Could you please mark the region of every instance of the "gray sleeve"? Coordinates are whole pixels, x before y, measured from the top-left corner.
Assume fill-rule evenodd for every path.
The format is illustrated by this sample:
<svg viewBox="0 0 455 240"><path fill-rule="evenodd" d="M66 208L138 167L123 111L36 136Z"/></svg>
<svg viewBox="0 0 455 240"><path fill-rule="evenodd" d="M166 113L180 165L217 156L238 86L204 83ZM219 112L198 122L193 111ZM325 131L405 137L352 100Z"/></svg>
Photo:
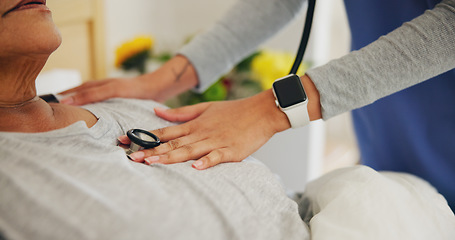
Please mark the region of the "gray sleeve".
<svg viewBox="0 0 455 240"><path fill-rule="evenodd" d="M383 97L421 82L445 72L455 67L455 0L443 0L432 10L428 10L422 15L407 23L365 47L320 67L308 71L307 73L315 84L320 94L323 118L327 119L336 115L371 103Z"/></svg>
<svg viewBox="0 0 455 240"><path fill-rule="evenodd" d="M239 0L227 13L227 14L210 29L206 32L196 37L188 44L181 49L178 53L187 57L195 67L199 78L199 86L197 90L202 92L223 74L230 70L236 63L253 52L260 44L279 31L284 26L293 19L302 7L304 0Z"/></svg>

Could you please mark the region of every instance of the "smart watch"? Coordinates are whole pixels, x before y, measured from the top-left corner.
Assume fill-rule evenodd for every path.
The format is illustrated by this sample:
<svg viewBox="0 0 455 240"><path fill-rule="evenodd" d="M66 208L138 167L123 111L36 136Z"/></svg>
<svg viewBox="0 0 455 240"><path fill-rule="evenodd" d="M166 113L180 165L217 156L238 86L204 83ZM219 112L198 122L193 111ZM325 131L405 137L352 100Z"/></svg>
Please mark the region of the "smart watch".
<svg viewBox="0 0 455 240"><path fill-rule="evenodd" d="M307 125L309 122L309 117L307 107L308 99L300 79L300 77L294 74L291 74L276 80L273 84L273 92L276 99L276 104L286 115L290 123L292 128L298 128Z"/></svg>

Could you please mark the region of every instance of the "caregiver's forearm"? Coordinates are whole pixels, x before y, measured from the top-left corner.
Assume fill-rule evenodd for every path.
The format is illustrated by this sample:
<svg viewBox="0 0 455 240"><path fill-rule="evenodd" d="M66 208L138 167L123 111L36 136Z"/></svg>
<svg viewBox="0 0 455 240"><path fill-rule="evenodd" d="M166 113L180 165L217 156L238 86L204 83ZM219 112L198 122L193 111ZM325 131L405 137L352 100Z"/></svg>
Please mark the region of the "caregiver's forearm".
<svg viewBox="0 0 455 240"><path fill-rule="evenodd" d="M219 21L208 31L198 36L178 52L187 57L196 69L199 81L199 90L203 91L222 75L228 71L239 61L253 52L258 46L285 26L300 11L302 4L305 0L239 0L227 13L223 18Z"/></svg>
<svg viewBox="0 0 455 240"><path fill-rule="evenodd" d="M398 28L389 34L380 38L371 44L357 51L351 53L339 59L332 61L325 65L308 71L307 73L310 77L319 91L323 117L327 119L340 113L348 111L371 103L378 99L408 87L455 68L455 0L444 0L432 10L428 10L422 15Z"/></svg>

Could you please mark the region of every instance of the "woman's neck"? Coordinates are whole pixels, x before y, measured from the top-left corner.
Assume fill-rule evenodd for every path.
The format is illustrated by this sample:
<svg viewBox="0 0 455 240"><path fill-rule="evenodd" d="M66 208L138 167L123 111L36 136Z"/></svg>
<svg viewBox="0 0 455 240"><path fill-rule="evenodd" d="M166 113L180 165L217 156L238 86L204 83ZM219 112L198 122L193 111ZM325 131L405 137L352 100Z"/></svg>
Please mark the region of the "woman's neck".
<svg viewBox="0 0 455 240"><path fill-rule="evenodd" d="M16 107L0 107L0 131L11 132L45 132L66 127L78 121L84 121L89 128L96 123L97 118L87 110L81 108L60 104L49 104L41 99Z"/></svg>
<svg viewBox="0 0 455 240"><path fill-rule="evenodd" d="M12 56L10 57L6 57L0 58L0 105L19 105L34 98L37 94L36 93L35 81L46 61L45 57L37 58L39 57L34 58L27 56L17 57L19 56Z"/></svg>
<svg viewBox="0 0 455 240"><path fill-rule="evenodd" d="M9 109L19 108L31 103L35 102L39 100L39 96L36 95L36 96L30 99L23 101L15 102L7 101L9 102L4 102L0 101L0 109L6 109L11 108Z"/></svg>
<svg viewBox="0 0 455 240"><path fill-rule="evenodd" d="M28 56L18 55L0 58L0 131L15 132L42 132L54 130L68 126L77 121L85 121L88 127L93 126L97 120L95 116L85 109L59 104L49 104L37 96L35 84L36 78L42 69L49 55L42 54Z"/></svg>

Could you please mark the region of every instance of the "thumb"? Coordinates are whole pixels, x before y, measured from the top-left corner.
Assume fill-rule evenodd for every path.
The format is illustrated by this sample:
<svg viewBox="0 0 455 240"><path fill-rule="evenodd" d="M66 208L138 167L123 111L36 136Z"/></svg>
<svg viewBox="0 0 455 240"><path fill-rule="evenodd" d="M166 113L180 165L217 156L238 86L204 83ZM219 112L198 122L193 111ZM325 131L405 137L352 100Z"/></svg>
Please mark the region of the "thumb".
<svg viewBox="0 0 455 240"><path fill-rule="evenodd" d="M209 107L210 103L201 103L195 105L180 107L181 108L172 109L156 108L154 109L157 116L165 120L173 122L184 122L192 120L198 117L199 116Z"/></svg>

